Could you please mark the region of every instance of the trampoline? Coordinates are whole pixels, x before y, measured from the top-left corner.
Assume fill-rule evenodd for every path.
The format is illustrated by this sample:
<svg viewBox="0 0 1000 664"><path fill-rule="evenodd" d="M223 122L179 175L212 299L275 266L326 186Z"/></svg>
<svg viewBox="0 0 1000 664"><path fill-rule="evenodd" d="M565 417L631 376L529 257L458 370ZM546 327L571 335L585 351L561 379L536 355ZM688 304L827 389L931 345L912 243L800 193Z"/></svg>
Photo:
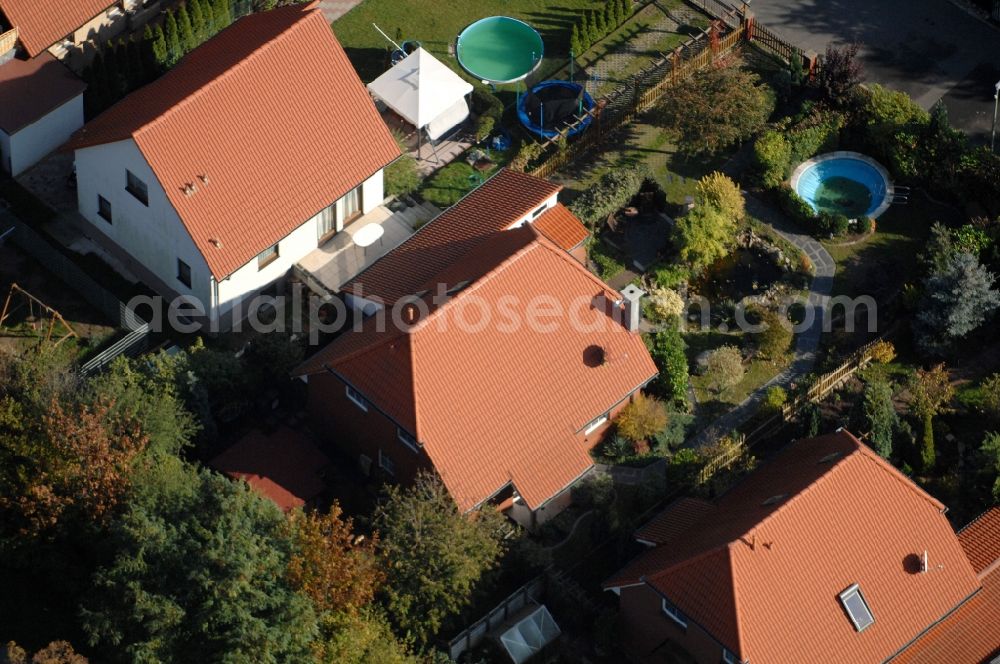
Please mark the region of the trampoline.
<svg viewBox="0 0 1000 664"><path fill-rule="evenodd" d="M595 102L580 84L567 81L551 80L537 84L519 99L517 107L518 116L523 126L533 133L543 138L551 138L557 136L560 130L572 122L576 117L594 108ZM584 120L568 132L566 136L573 136L582 132L589 126L593 118L588 114Z"/></svg>
<svg viewBox="0 0 1000 664"><path fill-rule="evenodd" d="M522 80L537 68L543 57L543 42L538 32L525 22L505 16L493 16L478 20L465 28L457 37L456 52L459 63L471 75L487 83L496 84L510 83Z"/></svg>

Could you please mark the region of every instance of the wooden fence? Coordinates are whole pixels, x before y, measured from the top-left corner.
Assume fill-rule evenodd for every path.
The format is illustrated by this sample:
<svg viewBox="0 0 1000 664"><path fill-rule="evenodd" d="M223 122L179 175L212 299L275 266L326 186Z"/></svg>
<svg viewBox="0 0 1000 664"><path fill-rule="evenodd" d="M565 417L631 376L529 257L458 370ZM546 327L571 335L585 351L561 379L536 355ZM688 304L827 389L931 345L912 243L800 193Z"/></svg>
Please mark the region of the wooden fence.
<svg viewBox="0 0 1000 664"><path fill-rule="evenodd" d="M737 434L735 439L734 444L707 460L703 467L700 470L697 477L697 486L702 486L706 484L720 471L727 469L739 460L745 456L747 450L746 437L741 434Z"/></svg>
<svg viewBox="0 0 1000 664"><path fill-rule="evenodd" d="M469 626L448 643L448 653L452 660L457 660L460 655L467 650L475 647L484 640L489 632L497 628L529 603L539 601L545 588L545 577L540 575L536 577L510 595L487 614Z"/></svg>
<svg viewBox="0 0 1000 664"><path fill-rule="evenodd" d="M785 404L781 410L758 424L751 430L745 433L745 440L748 447L774 434L780 429L808 404L820 401L842 385L858 371L868 365L873 357L873 349L882 339L878 339L863 346L853 353L850 358L833 370L819 377L808 389L805 393L797 396L791 401Z"/></svg>
<svg viewBox="0 0 1000 664"><path fill-rule="evenodd" d="M752 38L751 43L763 48L771 53L784 59L790 61L793 55L802 56L803 50L781 39L765 26L755 21L751 33Z"/></svg>

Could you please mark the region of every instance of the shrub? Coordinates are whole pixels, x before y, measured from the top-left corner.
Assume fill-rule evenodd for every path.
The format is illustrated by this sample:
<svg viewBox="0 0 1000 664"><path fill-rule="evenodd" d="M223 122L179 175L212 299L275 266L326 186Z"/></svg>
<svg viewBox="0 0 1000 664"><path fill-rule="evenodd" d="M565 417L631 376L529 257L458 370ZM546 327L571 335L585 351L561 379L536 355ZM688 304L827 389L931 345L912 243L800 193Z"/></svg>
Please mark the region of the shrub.
<svg viewBox="0 0 1000 664"><path fill-rule="evenodd" d="M606 173L570 205L570 209L575 215L593 228L610 215L623 207L638 193L649 173L648 168L644 165L636 165L613 169Z"/></svg>
<svg viewBox="0 0 1000 664"><path fill-rule="evenodd" d="M791 164L797 164L810 158L821 152L827 152L837 149L839 140L839 133L844 125L844 115L834 112L816 112L804 121L807 125L788 132L786 136L789 146Z"/></svg>
<svg viewBox="0 0 1000 664"><path fill-rule="evenodd" d="M659 374L656 385L660 394L676 404L686 403L689 383L689 371L687 358L685 353L686 345L677 327L669 327L652 335L650 346L650 354L659 370Z"/></svg>
<svg viewBox="0 0 1000 664"><path fill-rule="evenodd" d="M785 355L788 351L793 337L793 333L789 322L774 311L767 310L761 313L761 322L766 328L755 335L754 341L760 354L769 359L775 360Z"/></svg>
<svg viewBox="0 0 1000 664"><path fill-rule="evenodd" d="M789 186L781 186L778 190L779 205L784 212L794 221L798 223L807 229L811 229L815 227L816 214L810 204L803 199Z"/></svg>
<svg viewBox="0 0 1000 664"><path fill-rule="evenodd" d="M701 456L694 450L690 448L682 448L669 458L667 466L667 477L668 485L681 487L694 485L703 464Z"/></svg>
<svg viewBox="0 0 1000 664"><path fill-rule="evenodd" d="M881 364L887 364L893 360L896 356L895 346L890 342L883 340L879 340L871 347L870 354L872 360Z"/></svg>
<svg viewBox="0 0 1000 664"><path fill-rule="evenodd" d="M481 142L487 139L493 131L496 121L492 116L484 115L477 118L475 126L475 139L477 143Z"/></svg>
<svg viewBox="0 0 1000 664"><path fill-rule="evenodd" d="M669 455L670 451L677 448L682 445L687 436L688 428L695 419L694 415L686 413L674 412L670 412L667 426L654 436L654 451L657 455L665 457Z"/></svg>
<svg viewBox="0 0 1000 664"><path fill-rule="evenodd" d="M530 140L526 140L521 143L515 155L508 164L511 169L524 172L528 170L529 166L543 154L544 150L544 146L540 143Z"/></svg>
<svg viewBox="0 0 1000 664"><path fill-rule="evenodd" d="M698 205L677 219L672 234L672 240L682 260L696 270L704 269L728 254L735 242L737 227L735 219L727 216L712 205Z"/></svg>
<svg viewBox="0 0 1000 664"><path fill-rule="evenodd" d="M680 295L674 290L670 288L660 287L655 287L650 292L649 297L652 309L658 319L668 321L681 316L684 312L685 304Z"/></svg>
<svg viewBox="0 0 1000 664"><path fill-rule="evenodd" d="M983 409L987 414L996 419L1000 419L1000 373L995 373L983 381L981 388Z"/></svg>
<svg viewBox="0 0 1000 664"><path fill-rule="evenodd" d="M821 234L835 236L843 235L849 230L849 221L847 217L842 214L834 213L824 211L819 213L816 223L816 228Z"/></svg>
<svg viewBox="0 0 1000 664"><path fill-rule="evenodd" d="M631 402L622 409L615 420L617 433L626 440L634 444L647 440L666 427L668 420L667 411L663 403L656 399L641 393L637 393Z"/></svg>
<svg viewBox="0 0 1000 664"><path fill-rule="evenodd" d="M742 192L739 187L732 179L718 171L714 171L701 178L696 185L696 197L700 203L712 206L729 219L739 222L745 218L745 203Z"/></svg>
<svg viewBox="0 0 1000 664"><path fill-rule="evenodd" d="M769 388L766 392L761 406L764 411L770 413L776 413L781 411L782 407L787 403L788 395L785 389L776 385Z"/></svg>
<svg viewBox="0 0 1000 664"><path fill-rule="evenodd" d="M755 142L754 149L755 164L763 187L772 188L779 186L787 176L791 161L791 146L781 133L774 131L767 131Z"/></svg>
<svg viewBox="0 0 1000 664"><path fill-rule="evenodd" d="M472 110L479 116L485 116L492 117L495 123L500 121L504 111L504 106L501 100L488 89L484 87L477 87L473 89L471 97Z"/></svg>
<svg viewBox="0 0 1000 664"><path fill-rule="evenodd" d="M706 374L712 387L719 393L728 388L735 386L743 379L745 372L742 361L742 355L737 347L730 345L725 345L711 352L708 357L706 370Z"/></svg>

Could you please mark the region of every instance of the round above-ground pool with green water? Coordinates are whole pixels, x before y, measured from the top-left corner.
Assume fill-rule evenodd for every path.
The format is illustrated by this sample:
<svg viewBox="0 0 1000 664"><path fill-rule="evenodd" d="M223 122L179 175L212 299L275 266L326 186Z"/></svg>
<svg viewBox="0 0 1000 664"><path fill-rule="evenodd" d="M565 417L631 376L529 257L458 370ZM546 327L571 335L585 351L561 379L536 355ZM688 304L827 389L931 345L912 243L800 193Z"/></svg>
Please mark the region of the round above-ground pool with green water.
<svg viewBox="0 0 1000 664"><path fill-rule="evenodd" d="M838 176L831 176L821 181L813 194L811 201L818 211L844 215L850 218L856 218L867 214L872 204L872 193L866 185L846 177Z"/></svg>
<svg viewBox="0 0 1000 664"><path fill-rule="evenodd" d="M466 27L458 37L456 51L459 62L464 69L476 78L493 83L509 83L523 79L537 67L543 57L543 42L538 32L525 22L510 17L494 16L478 20Z"/></svg>

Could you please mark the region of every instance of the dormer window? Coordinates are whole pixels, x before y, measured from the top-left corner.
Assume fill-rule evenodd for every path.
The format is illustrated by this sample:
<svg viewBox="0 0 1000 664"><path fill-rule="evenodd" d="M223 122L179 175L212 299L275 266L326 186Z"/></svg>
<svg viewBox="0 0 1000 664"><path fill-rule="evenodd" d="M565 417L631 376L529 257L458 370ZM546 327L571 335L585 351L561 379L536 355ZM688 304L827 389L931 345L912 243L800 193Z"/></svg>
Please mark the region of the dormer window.
<svg viewBox="0 0 1000 664"><path fill-rule="evenodd" d="M675 622L681 627L686 629L687 624L685 615L674 605L666 599L664 597L661 601L661 610L663 614Z"/></svg>

